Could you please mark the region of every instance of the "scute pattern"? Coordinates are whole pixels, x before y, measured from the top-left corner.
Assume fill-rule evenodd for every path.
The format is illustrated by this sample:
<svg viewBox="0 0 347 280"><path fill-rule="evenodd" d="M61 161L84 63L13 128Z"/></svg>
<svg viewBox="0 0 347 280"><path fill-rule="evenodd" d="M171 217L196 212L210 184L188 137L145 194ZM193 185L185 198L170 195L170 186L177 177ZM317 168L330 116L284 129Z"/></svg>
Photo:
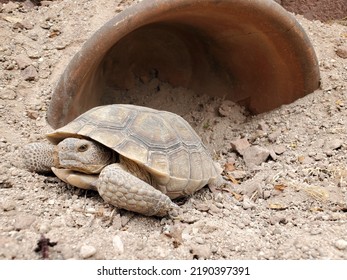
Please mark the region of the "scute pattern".
<svg viewBox="0 0 347 280"><path fill-rule="evenodd" d="M159 185L166 189L166 193L172 198L193 193L220 175L213 162L208 151L196 133L184 119L173 113L127 104L116 104L97 107L83 114L70 123L47 136L54 144L66 137L88 137L105 145L142 166L156 178Z"/></svg>

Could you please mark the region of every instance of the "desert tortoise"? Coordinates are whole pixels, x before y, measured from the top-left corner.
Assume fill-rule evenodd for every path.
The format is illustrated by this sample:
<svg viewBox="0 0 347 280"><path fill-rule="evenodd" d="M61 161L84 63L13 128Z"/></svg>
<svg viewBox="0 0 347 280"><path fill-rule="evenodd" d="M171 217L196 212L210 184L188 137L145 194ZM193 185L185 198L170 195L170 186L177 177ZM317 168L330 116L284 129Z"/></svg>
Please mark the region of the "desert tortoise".
<svg viewBox="0 0 347 280"><path fill-rule="evenodd" d="M206 185L220 185L223 181L221 175L221 168L212 159L207 149L191 126L181 117L172 113L133 105L117 104L94 107L63 127L45 136L53 144L33 143L24 146L24 158L27 169L38 172L53 171L57 177L70 184L80 188L97 190L103 199L114 206L147 215L165 216L172 210L176 211L178 207L171 199L192 194Z"/></svg>

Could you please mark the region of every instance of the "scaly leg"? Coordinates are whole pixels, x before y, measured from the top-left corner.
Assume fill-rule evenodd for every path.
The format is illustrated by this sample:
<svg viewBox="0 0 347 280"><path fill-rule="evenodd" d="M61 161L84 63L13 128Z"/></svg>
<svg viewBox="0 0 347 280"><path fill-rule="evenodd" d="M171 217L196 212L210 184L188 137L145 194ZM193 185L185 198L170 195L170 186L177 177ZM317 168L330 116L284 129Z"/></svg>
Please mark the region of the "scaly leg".
<svg viewBox="0 0 347 280"><path fill-rule="evenodd" d="M120 164L116 163L117 164L112 164L104 168L100 174L97 185L98 192L105 201L117 207L139 213L148 216L164 216L173 213L179 209L177 205L171 201L169 197L142 180L126 171L124 167Z"/></svg>

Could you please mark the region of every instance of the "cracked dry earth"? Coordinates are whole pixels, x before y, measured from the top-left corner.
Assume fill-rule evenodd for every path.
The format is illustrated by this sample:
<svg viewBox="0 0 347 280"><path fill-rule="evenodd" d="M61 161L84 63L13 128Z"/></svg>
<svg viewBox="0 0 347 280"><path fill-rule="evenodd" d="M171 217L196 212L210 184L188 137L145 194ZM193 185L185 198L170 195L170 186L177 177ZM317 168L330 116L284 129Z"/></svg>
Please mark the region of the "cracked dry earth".
<svg viewBox="0 0 347 280"><path fill-rule="evenodd" d="M199 95L183 88L175 88L154 78L132 92L125 101L157 108L168 108L186 118L201 136L223 168L225 177L232 182L234 186L218 190L205 188L184 200L178 201L183 211L182 220L174 221L164 218L146 217L117 209L104 203L97 193L78 189L65 184L53 176L43 176L26 171L22 166L21 148L24 144L44 139L44 133L51 131L45 120L45 115L55 83L71 58L90 35L114 15L135 2L110 0L92 1L84 0L78 1L44 1L38 6L11 1L0 6L0 206L0 259L159 259L347 259L347 135L347 26L343 21L325 23L307 20L300 16L296 16L310 37L319 58L321 74L321 88L296 102L257 116L250 116L244 109L229 101ZM40 239L49 246L45 253L36 247Z"/></svg>

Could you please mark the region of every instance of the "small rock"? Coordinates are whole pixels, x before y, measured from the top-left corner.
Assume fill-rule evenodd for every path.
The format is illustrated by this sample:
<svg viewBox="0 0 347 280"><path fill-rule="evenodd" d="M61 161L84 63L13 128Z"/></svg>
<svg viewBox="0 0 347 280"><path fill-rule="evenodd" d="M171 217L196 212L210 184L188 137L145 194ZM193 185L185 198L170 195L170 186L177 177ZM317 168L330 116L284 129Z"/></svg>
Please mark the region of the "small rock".
<svg viewBox="0 0 347 280"><path fill-rule="evenodd" d="M336 50L336 54L340 57L346 59L347 57L347 46L342 46L344 47L340 47Z"/></svg>
<svg viewBox="0 0 347 280"><path fill-rule="evenodd" d="M119 236L117 235L115 236L114 236L112 241L114 249L115 249L116 253L121 254L125 253L124 252L124 246L123 242Z"/></svg>
<svg viewBox="0 0 347 280"><path fill-rule="evenodd" d="M275 161L276 161L278 157L274 150L272 149L270 149L269 152L270 153L269 156Z"/></svg>
<svg viewBox="0 0 347 280"><path fill-rule="evenodd" d="M210 211L211 213L218 214L222 212L223 211L214 204L211 204L210 207L209 211Z"/></svg>
<svg viewBox="0 0 347 280"><path fill-rule="evenodd" d="M334 244L337 249L342 250L346 250L347 248L347 241L343 239L338 239L340 240L337 240Z"/></svg>
<svg viewBox="0 0 347 280"><path fill-rule="evenodd" d="M243 158L247 167L251 167L260 165L267 160L270 154L270 152L268 149L258 146L252 146L243 151Z"/></svg>
<svg viewBox="0 0 347 280"><path fill-rule="evenodd" d="M23 70L22 71L22 75L24 80L27 81L32 81L36 79L38 75L38 74L35 67L31 65L27 67Z"/></svg>
<svg viewBox="0 0 347 280"><path fill-rule="evenodd" d="M235 113L235 109L236 105L235 103L229 100L225 100L221 105L218 110L219 114L223 117L231 116Z"/></svg>
<svg viewBox="0 0 347 280"><path fill-rule="evenodd" d="M11 200L6 200L8 201L4 201L1 206L1 207L4 211L8 211L15 210L16 206L16 203L15 202Z"/></svg>
<svg viewBox="0 0 347 280"><path fill-rule="evenodd" d="M242 139L237 139L231 142L231 146L233 150L238 152L241 155L243 155L244 151L250 147L250 144L246 138L240 138Z"/></svg>
<svg viewBox="0 0 347 280"><path fill-rule="evenodd" d="M271 196L271 192L269 190L265 190L263 193L263 199L265 199L265 200L270 198Z"/></svg>
<svg viewBox="0 0 347 280"><path fill-rule="evenodd" d="M83 245L82 247L81 245L80 252L80 256L84 259L85 259L89 258L95 254L97 250L96 249L96 248L90 245Z"/></svg>
<svg viewBox="0 0 347 280"><path fill-rule="evenodd" d="M19 69L23 70L24 69L32 64L32 60L27 56L23 55L18 55L15 59L16 62L19 68Z"/></svg>
<svg viewBox="0 0 347 280"><path fill-rule="evenodd" d="M195 242L199 244L204 244L205 242L203 238L199 236L195 238Z"/></svg>
<svg viewBox="0 0 347 280"><path fill-rule="evenodd" d="M185 213L181 218L182 222L190 224L192 224L200 220L200 217L197 215L193 215L189 213Z"/></svg>
<svg viewBox="0 0 347 280"><path fill-rule="evenodd" d="M55 217L51 223L51 227L56 228L57 228L61 227L65 225L64 219L61 217L56 217L56 219Z"/></svg>
<svg viewBox="0 0 347 280"><path fill-rule="evenodd" d="M54 205L55 204L55 200L54 199L50 199L46 202L50 205Z"/></svg>
<svg viewBox="0 0 347 280"><path fill-rule="evenodd" d="M248 209L254 209L256 206L254 202L250 200L250 198L246 196L244 196L242 204L243 209L247 210Z"/></svg>
<svg viewBox="0 0 347 280"><path fill-rule="evenodd" d="M10 0L7 4L3 4L2 8L2 12L7 13L11 13L19 7L19 4L11 1Z"/></svg>
<svg viewBox="0 0 347 280"><path fill-rule="evenodd" d="M270 142L276 142L277 138L281 135L281 130L277 130L273 132L268 135L268 138Z"/></svg>
<svg viewBox="0 0 347 280"><path fill-rule="evenodd" d="M278 155L279 155L283 154L286 150L286 147L283 145L277 145L273 147L274 152Z"/></svg>
<svg viewBox="0 0 347 280"><path fill-rule="evenodd" d="M264 120L261 120L258 124L258 129L264 131L264 132L268 131L269 128L267 124L266 124Z"/></svg>
<svg viewBox="0 0 347 280"><path fill-rule="evenodd" d="M192 245L190 251L193 255L194 258L199 259L208 259L211 257L212 253L212 251L209 245Z"/></svg>
<svg viewBox="0 0 347 280"><path fill-rule="evenodd" d="M15 91L11 90L4 90L6 91L2 93L0 99L7 100L12 100L16 99L17 95Z"/></svg>
<svg viewBox="0 0 347 280"><path fill-rule="evenodd" d="M341 147L343 144L343 140L342 140L338 138L333 138L335 139L330 139L326 141L324 145L324 149L329 150L335 150L341 148Z"/></svg>
<svg viewBox="0 0 347 280"><path fill-rule="evenodd" d="M37 111L29 110L27 112L27 116L31 119L36 120L39 116L38 112Z"/></svg>
<svg viewBox="0 0 347 280"><path fill-rule="evenodd" d="M312 228L310 231L310 234L313 235L318 235L322 233L322 229L320 228L314 227L316 228Z"/></svg>
<svg viewBox="0 0 347 280"><path fill-rule="evenodd" d="M247 197L251 197L255 195L257 196L255 197L261 197L261 195L263 192L264 180L260 178L254 179L255 178L248 180L239 185L235 187L235 191Z"/></svg>
<svg viewBox="0 0 347 280"><path fill-rule="evenodd" d="M210 206L206 203L198 203L195 207L198 211L205 212L207 212L210 208Z"/></svg>
<svg viewBox="0 0 347 280"><path fill-rule="evenodd" d="M28 54L29 58L36 59L40 59L42 57L40 53L37 49L32 48L28 48L30 49L27 49L27 56Z"/></svg>
<svg viewBox="0 0 347 280"><path fill-rule="evenodd" d="M277 215L274 215L270 216L270 223L271 225L280 224L286 224L288 222L286 218L287 217L281 214Z"/></svg>
<svg viewBox="0 0 347 280"><path fill-rule="evenodd" d="M28 30L30 30L34 28L34 24L30 21L25 19L25 20L22 21L21 24L23 27L24 28Z"/></svg>
<svg viewBox="0 0 347 280"><path fill-rule="evenodd" d="M35 222L36 218L35 216L27 214L20 214L15 218L14 227L15 229L19 231L20 230L26 229L28 228Z"/></svg>
<svg viewBox="0 0 347 280"><path fill-rule="evenodd" d="M48 223L44 223L40 225L38 230L40 230L38 231L42 234L45 234L49 232L51 229L50 225Z"/></svg>

